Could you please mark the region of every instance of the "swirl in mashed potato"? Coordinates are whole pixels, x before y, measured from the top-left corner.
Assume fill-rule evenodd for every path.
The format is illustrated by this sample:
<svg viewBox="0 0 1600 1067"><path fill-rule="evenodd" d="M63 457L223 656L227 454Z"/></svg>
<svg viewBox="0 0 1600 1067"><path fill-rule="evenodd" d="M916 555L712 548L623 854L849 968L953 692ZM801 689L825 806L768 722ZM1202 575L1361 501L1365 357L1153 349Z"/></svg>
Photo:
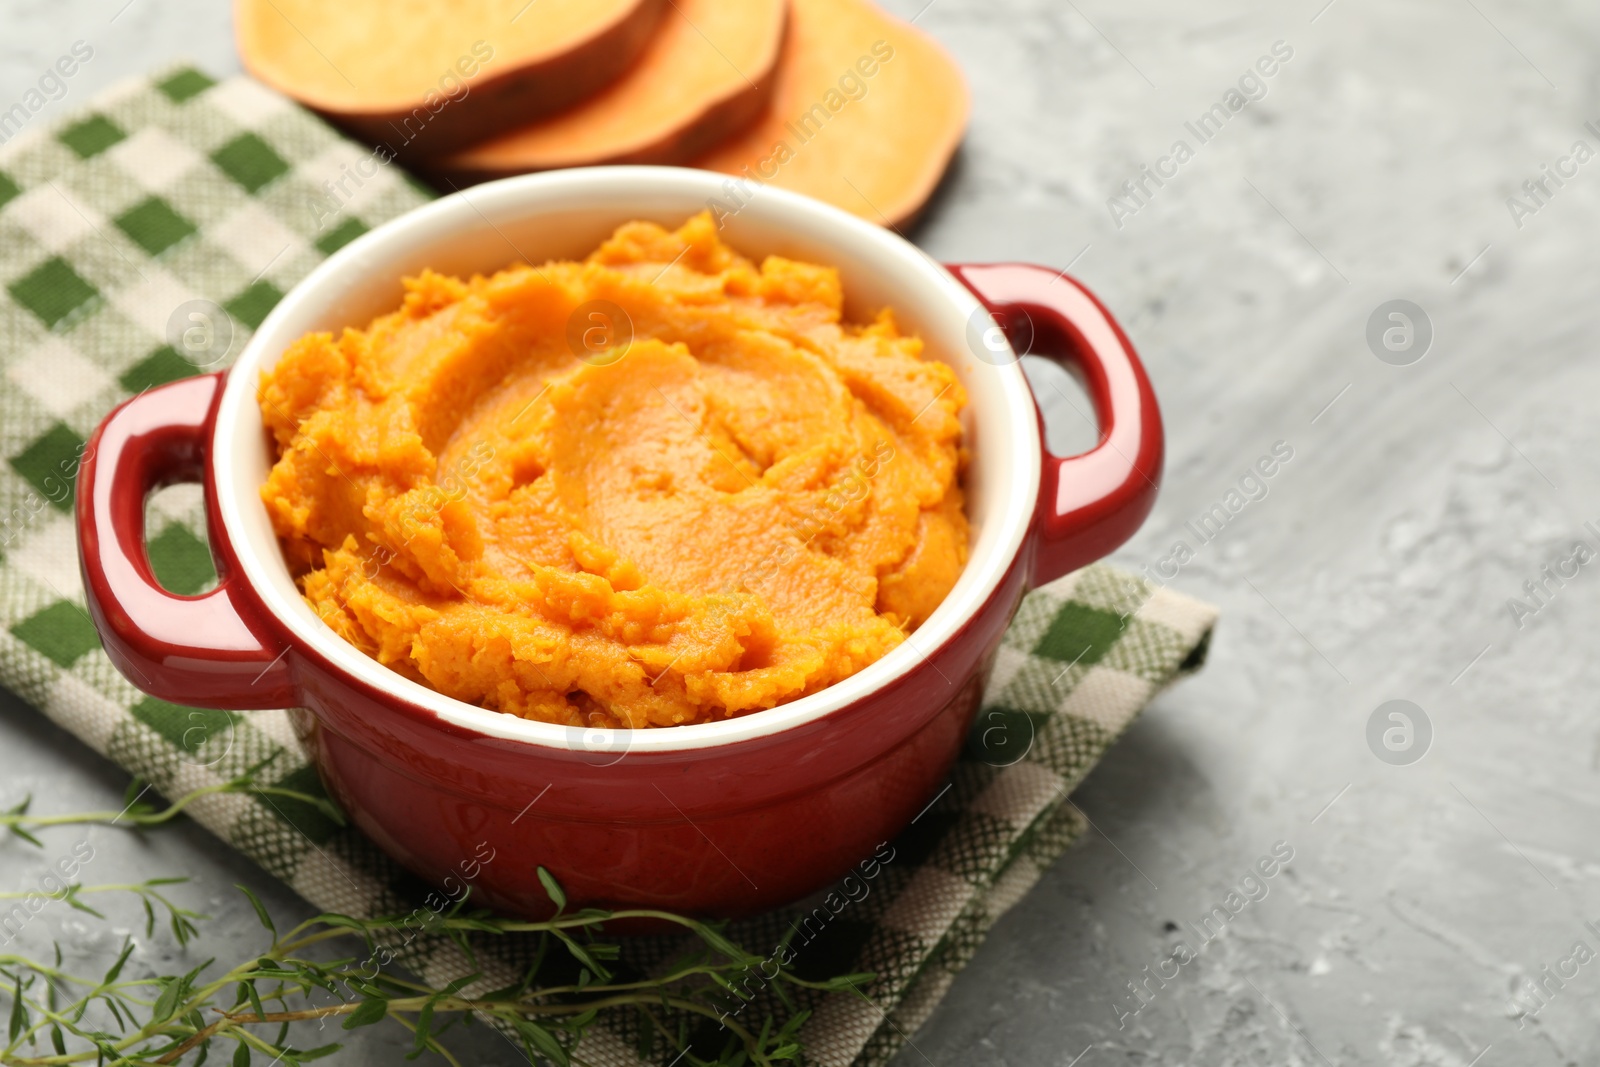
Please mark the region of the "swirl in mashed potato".
<svg viewBox="0 0 1600 1067"><path fill-rule="evenodd" d="M924 356L920 339L901 335L889 310L867 324L843 323L841 282L834 268L769 257L758 266L724 246L707 214L671 231L640 221L623 226L585 261L522 265L465 281L430 272L406 281L404 305L361 330L304 336L260 382L260 407L279 456L261 493L307 602L346 640L395 670L448 696L518 716L574 726L649 727L713 721L774 706L823 689L881 658L927 618L957 581L969 539L961 488L963 390L948 365Z"/></svg>

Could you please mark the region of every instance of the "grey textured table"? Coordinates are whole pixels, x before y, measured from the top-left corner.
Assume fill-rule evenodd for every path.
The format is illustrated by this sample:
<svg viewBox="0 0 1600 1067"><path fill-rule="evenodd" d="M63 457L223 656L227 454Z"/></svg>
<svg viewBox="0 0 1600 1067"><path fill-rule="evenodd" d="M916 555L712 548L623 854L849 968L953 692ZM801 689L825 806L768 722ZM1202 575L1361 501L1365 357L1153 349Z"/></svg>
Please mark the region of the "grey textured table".
<svg viewBox="0 0 1600 1067"><path fill-rule="evenodd" d="M1078 795L1097 827L998 928L900 1064L1187 1064L1573 1065L1600 1063L1600 966L1574 947L1600 950L1600 775L1595 706L1600 670L1584 652L1600 621L1599 536L1583 526L1600 515L1596 345L1600 162L1572 156L1576 140L1600 152L1600 8L1570 0L1522 6L1503 0L1303 0L1269 5L1169 0L894 0L959 55L975 90L973 125L948 187L915 237L947 260L1020 259L1067 265L1116 311L1148 364L1166 410L1170 450L1164 494L1147 528L1115 557L1225 608L1208 671L1160 698ZM0 107L18 98L76 38L97 51L52 115L82 102L97 86L183 54L220 73L237 69L221 0L7 0L0 51ZM200 956L247 951L254 938L229 883L250 883L284 916L304 906L194 827L139 839L94 831L94 881L190 872L186 898L216 914ZM117 804L122 776L10 697L0 703L0 803L33 789L57 810ZM61 910L49 924L73 955L102 956L131 924L80 922ZM34 886L44 869L33 852L0 845L3 889ZM1048 382L1054 433L1081 442L1088 427ZM1237 890L1226 935L1204 945L1196 929ZM1524 977L1545 982L1545 1004L1519 1018L1512 999ZM391 1062L391 1039L365 1037L342 1062ZM1294 850L1286 871L1265 882L1245 880L1273 848ZM1419 305L1405 320L1379 315L1376 345L1366 335L1375 310L1397 298ZM1243 107L1190 130L1233 87ZM1276 446L1293 454L1267 479L1249 473ZM1239 80L1281 41L1272 77ZM1388 700L1414 702L1407 720L1372 716ZM1143 164L1171 176L1127 195ZM484 1062L516 1062L491 1041Z"/></svg>

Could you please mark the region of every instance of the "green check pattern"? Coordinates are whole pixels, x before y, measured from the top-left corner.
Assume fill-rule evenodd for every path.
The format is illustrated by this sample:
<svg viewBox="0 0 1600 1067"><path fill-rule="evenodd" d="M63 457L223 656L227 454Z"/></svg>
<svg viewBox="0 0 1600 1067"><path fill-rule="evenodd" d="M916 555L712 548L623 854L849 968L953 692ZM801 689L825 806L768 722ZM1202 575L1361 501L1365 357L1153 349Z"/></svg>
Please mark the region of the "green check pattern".
<svg viewBox="0 0 1600 1067"><path fill-rule="evenodd" d="M112 406L134 394L202 371L175 348L168 320L186 302L202 298L227 309L235 354L283 294L325 257L370 228L424 203L430 194L393 165L327 194L364 152L308 113L245 77L219 82L183 67L113 88L63 125L25 129L0 149L0 497L0 682L96 750L170 796L229 779L270 756L273 781L303 792L321 792L283 711L243 715L177 706L142 695L109 664L85 611L71 516L74 476L88 435ZM872 972L867 998L823 997L803 1030L810 1062L823 1067L880 1067L926 1019L997 920L1086 827L1067 796L1155 693L1202 663L1216 613L1211 607L1111 568L1096 565L1028 595L1004 639L973 735L948 786L893 846L894 855L870 880L734 926L734 936L757 953L774 947L793 924L807 930L794 965L803 973ZM423 891L364 838L307 805L221 794L190 808L196 819L321 909L365 916L410 913ZM181 486L154 497L149 509L149 559L165 587L190 595L215 582L198 492ZM669 1063L677 1052L624 1016L607 1020L584 1041L583 1058L604 1067ZM459 948L425 935L396 948L408 968L441 985L466 972ZM640 939L629 944L633 965L646 969L674 952L670 939ZM483 980L487 989L506 984L522 946L512 944Z"/></svg>

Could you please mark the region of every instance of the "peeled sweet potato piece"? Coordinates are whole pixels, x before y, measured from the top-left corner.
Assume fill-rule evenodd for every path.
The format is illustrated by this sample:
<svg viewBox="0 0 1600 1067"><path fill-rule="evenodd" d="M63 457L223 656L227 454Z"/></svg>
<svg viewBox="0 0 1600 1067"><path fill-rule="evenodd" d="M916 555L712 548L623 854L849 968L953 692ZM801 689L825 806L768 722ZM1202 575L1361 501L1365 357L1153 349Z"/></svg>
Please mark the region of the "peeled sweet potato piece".
<svg viewBox="0 0 1600 1067"><path fill-rule="evenodd" d="M768 103L781 50L788 7L787 0L676 0L663 15L653 40L629 72L595 96L555 116L517 128L439 160L421 164L424 170L461 180L480 180L560 167L624 163L685 164L751 123Z"/></svg>
<svg viewBox="0 0 1600 1067"><path fill-rule="evenodd" d="M899 225L913 218L930 198L962 137L971 107L968 89L958 66L943 48L911 24L887 15L866 0L792 0L789 28L770 107L754 125L694 162L694 166L740 176L810 195L884 225Z"/></svg>
<svg viewBox="0 0 1600 1067"><path fill-rule="evenodd" d="M362 138L386 146L401 157L444 152L537 117L552 114L592 95L625 73L648 45L666 0L346 0L234 0L235 32L241 59L251 74Z"/></svg>

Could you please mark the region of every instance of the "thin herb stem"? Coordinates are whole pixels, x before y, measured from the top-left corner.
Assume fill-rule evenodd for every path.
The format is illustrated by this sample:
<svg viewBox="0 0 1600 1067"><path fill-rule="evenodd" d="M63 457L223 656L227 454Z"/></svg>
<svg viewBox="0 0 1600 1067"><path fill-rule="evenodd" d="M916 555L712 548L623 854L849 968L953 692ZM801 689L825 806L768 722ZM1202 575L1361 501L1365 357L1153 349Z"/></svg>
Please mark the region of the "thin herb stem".
<svg viewBox="0 0 1600 1067"><path fill-rule="evenodd" d="M235 781L198 788L160 810L136 808L120 812L106 811L53 815L30 815L25 810L0 813L0 828L29 831L78 825L119 825L150 828L162 826L174 820L197 801L209 796L232 793L247 793L251 795L294 800L323 809L329 808L326 799L290 789L252 784L245 787Z"/></svg>

